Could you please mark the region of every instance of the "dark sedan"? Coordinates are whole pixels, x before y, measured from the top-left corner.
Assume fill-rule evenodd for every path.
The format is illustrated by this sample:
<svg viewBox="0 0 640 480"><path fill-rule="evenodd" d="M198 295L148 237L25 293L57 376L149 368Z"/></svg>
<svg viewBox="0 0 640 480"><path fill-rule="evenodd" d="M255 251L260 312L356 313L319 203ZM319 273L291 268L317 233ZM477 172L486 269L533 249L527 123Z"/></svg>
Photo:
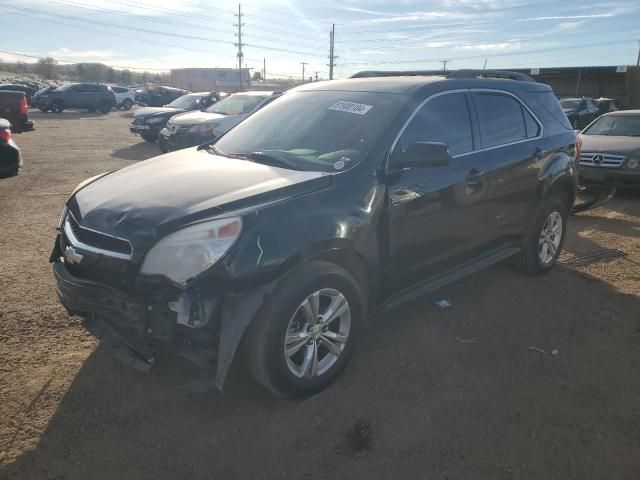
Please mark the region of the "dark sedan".
<svg viewBox="0 0 640 480"><path fill-rule="evenodd" d="M202 92L183 95L170 103L162 107L147 107L139 109L135 112L133 122L129 124L129 129L131 133L138 134L146 141L151 142L155 142L158 137L159 132L164 128L170 118L175 115L195 110L202 110L207 108L218 101L219 97L217 93L213 92Z"/></svg>
<svg viewBox="0 0 640 480"><path fill-rule="evenodd" d="M12 139L11 128L10 122L5 119L0 118L0 177L12 176L17 174L22 165L22 160L20 151L18 147Z"/></svg>
<svg viewBox="0 0 640 480"><path fill-rule="evenodd" d="M640 187L640 110L610 112L600 117L585 129L580 135L582 139L582 150L580 158L580 179L583 186L594 188L602 186L629 187Z"/></svg>
<svg viewBox="0 0 640 480"><path fill-rule="evenodd" d="M600 110L592 98L566 98L559 101L574 129L582 129L600 115Z"/></svg>

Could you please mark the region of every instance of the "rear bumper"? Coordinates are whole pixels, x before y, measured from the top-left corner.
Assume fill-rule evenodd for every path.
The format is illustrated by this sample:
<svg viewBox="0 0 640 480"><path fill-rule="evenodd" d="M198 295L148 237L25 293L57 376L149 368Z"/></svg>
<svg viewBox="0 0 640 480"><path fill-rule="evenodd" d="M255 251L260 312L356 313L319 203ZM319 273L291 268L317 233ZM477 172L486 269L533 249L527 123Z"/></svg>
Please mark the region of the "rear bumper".
<svg viewBox="0 0 640 480"><path fill-rule="evenodd" d="M2 175L14 172L22 166L22 161L20 149L12 141L9 143L0 142L0 174Z"/></svg>
<svg viewBox="0 0 640 480"><path fill-rule="evenodd" d="M640 187L640 168L635 170L630 170L622 168L618 169L610 169L599 167L592 167L580 166L580 183L584 186L593 188L602 187L604 188L614 186L618 188L636 188Z"/></svg>

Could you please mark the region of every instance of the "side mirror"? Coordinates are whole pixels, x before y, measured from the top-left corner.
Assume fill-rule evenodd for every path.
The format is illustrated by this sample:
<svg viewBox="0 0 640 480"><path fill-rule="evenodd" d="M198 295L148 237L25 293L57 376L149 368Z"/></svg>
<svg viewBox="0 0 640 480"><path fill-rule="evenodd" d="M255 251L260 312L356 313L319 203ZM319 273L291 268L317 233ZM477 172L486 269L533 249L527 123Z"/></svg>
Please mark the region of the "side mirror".
<svg viewBox="0 0 640 480"><path fill-rule="evenodd" d="M414 142L408 146L405 150L400 150L393 154L392 165L400 167L430 167L445 166L451 163L452 157L448 145L443 143L435 142Z"/></svg>

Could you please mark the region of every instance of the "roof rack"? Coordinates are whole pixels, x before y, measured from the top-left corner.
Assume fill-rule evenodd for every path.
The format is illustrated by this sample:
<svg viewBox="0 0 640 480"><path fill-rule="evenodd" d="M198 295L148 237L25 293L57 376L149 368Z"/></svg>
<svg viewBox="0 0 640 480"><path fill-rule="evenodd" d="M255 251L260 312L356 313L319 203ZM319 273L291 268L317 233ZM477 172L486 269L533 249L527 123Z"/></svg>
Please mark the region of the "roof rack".
<svg viewBox="0 0 640 480"><path fill-rule="evenodd" d="M494 70L482 70L465 69L461 70L453 71L449 73L448 78L455 79L486 78L508 79L529 82L537 82L534 78L526 74L512 71Z"/></svg>
<svg viewBox="0 0 640 480"><path fill-rule="evenodd" d="M355 74L350 77L351 78L383 77L400 76L441 76L442 74L433 71L423 70L416 70L414 71L362 71Z"/></svg>

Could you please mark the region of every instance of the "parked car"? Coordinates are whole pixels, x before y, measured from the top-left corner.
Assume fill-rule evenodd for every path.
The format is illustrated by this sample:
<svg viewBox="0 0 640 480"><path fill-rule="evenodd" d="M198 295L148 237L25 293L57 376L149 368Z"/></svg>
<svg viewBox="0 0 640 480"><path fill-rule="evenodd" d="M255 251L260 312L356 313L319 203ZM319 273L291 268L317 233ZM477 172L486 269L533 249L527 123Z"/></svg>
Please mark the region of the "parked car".
<svg viewBox="0 0 640 480"><path fill-rule="evenodd" d="M169 118L178 114L194 110L205 109L215 103L219 98L217 92L202 92L183 95L172 102L162 107L145 107L138 110L134 113L134 121L128 125L130 132L140 135L145 141L154 142L157 140L159 132L164 128Z"/></svg>
<svg viewBox="0 0 640 480"><path fill-rule="evenodd" d="M560 100L560 104L574 129L582 129L600 115L600 111L593 99L584 97L582 98L567 98Z"/></svg>
<svg viewBox="0 0 640 480"><path fill-rule="evenodd" d="M582 147L580 157L580 183L589 190L607 189L613 185L617 188L626 187L640 188L640 110L629 110L609 113L601 116L581 132Z"/></svg>
<svg viewBox="0 0 640 480"><path fill-rule="evenodd" d="M0 84L0 91L6 91L6 90L23 92L25 94L28 104L30 104L32 95L36 92L36 88L24 85L16 84Z"/></svg>
<svg viewBox="0 0 640 480"><path fill-rule="evenodd" d="M247 117L272 101L282 94L281 92L263 91L248 91L231 95L203 111L186 113L171 118L167 123L166 128L162 129L158 137L159 146L165 152L197 145L218 137L222 135Z"/></svg>
<svg viewBox="0 0 640 480"><path fill-rule="evenodd" d="M57 88L50 90L39 95L39 108L42 110L50 110L54 112L59 113L66 109L85 109L91 112L99 111L106 114L116 105L116 99L115 94L109 86L103 84L91 83L68 83Z"/></svg>
<svg viewBox="0 0 640 480"><path fill-rule="evenodd" d="M594 102L598 108L599 114L603 114L620 110L615 100L609 98L601 97L594 100Z"/></svg>
<svg viewBox="0 0 640 480"><path fill-rule="evenodd" d="M60 300L69 312L85 318L84 325L114 349L118 357L142 371L153 365L155 345L168 344L194 363L208 368L217 363L216 383L220 388L238 348L258 382L278 395L301 398L326 388L346 366L371 309L397 306L509 257L525 272L538 275L550 270L560 254L576 186L576 137L551 89L522 74L509 74L516 80L486 78L491 72L459 71L449 78L368 72L373 77L309 83L289 91L216 140L199 147L181 150L86 180L75 189L65 206L51 258Z"/></svg>
<svg viewBox="0 0 640 480"><path fill-rule="evenodd" d="M49 94L51 90L54 90L58 87L52 86L45 86L35 92L31 99L30 105L34 107L39 109L44 112L48 112L49 110L48 103L49 105Z"/></svg>
<svg viewBox="0 0 640 480"><path fill-rule="evenodd" d="M116 108L119 109L130 110L134 104L135 98L135 93L133 89L128 87L113 85L110 86L113 91L115 95L116 103Z"/></svg>
<svg viewBox="0 0 640 480"><path fill-rule="evenodd" d="M185 90L171 87L157 86L148 89L136 90L135 95L136 93L135 101L142 106L160 107L167 104L180 97L190 92Z"/></svg>
<svg viewBox="0 0 640 480"><path fill-rule="evenodd" d="M5 119L11 123L14 133L20 133L33 130L35 126L28 116L28 106L25 93L16 91L0 91L0 117Z"/></svg>
<svg viewBox="0 0 640 480"><path fill-rule="evenodd" d="M23 164L20 150L13 140L11 130L11 125L9 121L3 118L0 118L0 177L4 177L17 175Z"/></svg>

